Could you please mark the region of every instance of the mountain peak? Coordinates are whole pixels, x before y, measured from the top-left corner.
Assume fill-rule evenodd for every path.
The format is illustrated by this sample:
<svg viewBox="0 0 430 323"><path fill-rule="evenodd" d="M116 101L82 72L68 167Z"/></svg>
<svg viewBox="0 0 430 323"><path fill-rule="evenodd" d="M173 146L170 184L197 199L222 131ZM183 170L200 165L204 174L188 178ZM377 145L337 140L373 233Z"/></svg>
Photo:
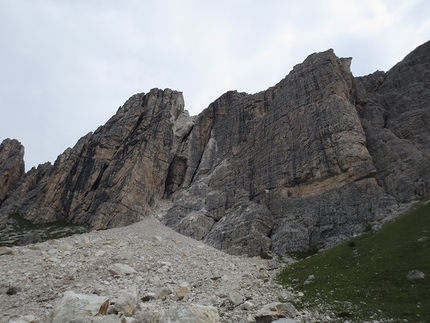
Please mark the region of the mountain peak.
<svg viewBox="0 0 430 323"><path fill-rule="evenodd" d="M18 185L7 189L7 197L0 206L0 219L14 212L32 221L47 222L62 219L73 223L90 225L91 229L110 228L134 223L152 212L164 198L173 203L162 222L181 233L233 254L255 255L270 251L282 254L287 252L331 245L376 225L401 209L401 202L428 196L430 189L430 113L428 102L430 92L428 59L430 43L425 43L386 73L378 73L355 79L350 70L351 58L338 58L332 49L310 55L275 86L253 95L229 90L196 117L190 117L185 107L182 93L168 89L153 89L148 92L133 95L104 126L81 138L75 146L65 151L54 164L34 169L23 176ZM1 158L8 159L7 154L0 152Z"/></svg>

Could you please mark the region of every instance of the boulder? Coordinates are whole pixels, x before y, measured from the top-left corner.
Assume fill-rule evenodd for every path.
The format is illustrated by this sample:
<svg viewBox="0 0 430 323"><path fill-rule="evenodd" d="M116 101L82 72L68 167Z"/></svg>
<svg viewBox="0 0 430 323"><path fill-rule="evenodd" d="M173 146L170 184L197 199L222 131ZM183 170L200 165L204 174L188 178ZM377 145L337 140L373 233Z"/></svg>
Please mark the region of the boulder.
<svg viewBox="0 0 430 323"><path fill-rule="evenodd" d="M135 269L125 264L117 263L111 265L107 268L110 273L115 276L123 276L135 274L137 273Z"/></svg>
<svg viewBox="0 0 430 323"><path fill-rule="evenodd" d="M61 298L55 305L50 315L50 323L79 322L90 321L90 318L99 315L106 315L109 305L109 298L103 296L91 295L77 294L72 291L66 291Z"/></svg>
<svg viewBox="0 0 430 323"><path fill-rule="evenodd" d="M284 303L274 302L264 306L259 310L255 316L256 323L270 323L277 319L286 318L294 318L296 315L296 310L294 306L290 303Z"/></svg>
<svg viewBox="0 0 430 323"><path fill-rule="evenodd" d="M416 270L410 270L406 277L409 280L416 280L423 279L425 278L425 274L423 272Z"/></svg>
<svg viewBox="0 0 430 323"><path fill-rule="evenodd" d="M135 311L136 311L138 303L138 296L137 289L135 288L131 288L131 289L121 292L117 299L115 303L114 308L117 312L121 312L127 317L128 317L132 316Z"/></svg>
<svg viewBox="0 0 430 323"><path fill-rule="evenodd" d="M159 323L169 323L173 322L180 323L219 323L220 319L216 308L212 306L205 306L197 304L192 304L188 306L174 306L168 309L165 315L160 319Z"/></svg>
<svg viewBox="0 0 430 323"><path fill-rule="evenodd" d="M273 323L296 323L298 322L294 319L288 318L280 318L282 319L278 319L274 321L271 322Z"/></svg>
<svg viewBox="0 0 430 323"><path fill-rule="evenodd" d="M37 232L32 232L23 236L19 243L21 245L25 245L38 243L42 241L42 239L41 235Z"/></svg>
<svg viewBox="0 0 430 323"><path fill-rule="evenodd" d="M237 306L241 304L244 300L242 294L234 290L229 290L227 294L229 301L235 306Z"/></svg>
<svg viewBox="0 0 430 323"><path fill-rule="evenodd" d="M9 323L36 323L36 317L33 315L22 315L24 316L20 316L18 319L9 321Z"/></svg>
<svg viewBox="0 0 430 323"><path fill-rule="evenodd" d="M12 255L13 253L13 249L6 247L0 247L0 256L7 255Z"/></svg>
<svg viewBox="0 0 430 323"><path fill-rule="evenodd" d="M181 300L185 297L191 293L191 288L189 284L185 282L184 282L179 285L179 286L176 290L176 298L177 300Z"/></svg>

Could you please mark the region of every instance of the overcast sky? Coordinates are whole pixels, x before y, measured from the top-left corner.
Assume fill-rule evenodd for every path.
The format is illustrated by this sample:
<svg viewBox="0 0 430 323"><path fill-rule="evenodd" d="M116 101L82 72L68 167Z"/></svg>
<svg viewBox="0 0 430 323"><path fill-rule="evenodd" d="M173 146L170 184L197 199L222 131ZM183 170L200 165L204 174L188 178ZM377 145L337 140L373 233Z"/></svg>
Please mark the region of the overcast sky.
<svg viewBox="0 0 430 323"><path fill-rule="evenodd" d="M297 64L302 62L309 54L333 48L338 57L353 57L351 70L356 77L380 70L386 71L419 45L430 39L430 0L391 1L373 0L266 0L160 0L0 0L0 142L7 137L20 140L25 147L26 170L48 161L54 162L57 156L68 147L72 147L80 137L104 124L131 95L155 88L170 88L184 93L186 108L193 115L197 114L226 91L235 90L252 93L264 90L280 81Z"/></svg>

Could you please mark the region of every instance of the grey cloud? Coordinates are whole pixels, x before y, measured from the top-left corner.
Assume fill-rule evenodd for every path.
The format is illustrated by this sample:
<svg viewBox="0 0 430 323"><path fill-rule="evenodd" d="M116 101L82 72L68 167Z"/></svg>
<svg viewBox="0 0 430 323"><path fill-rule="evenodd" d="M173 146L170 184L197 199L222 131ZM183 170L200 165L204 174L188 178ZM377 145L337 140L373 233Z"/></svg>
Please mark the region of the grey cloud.
<svg viewBox="0 0 430 323"><path fill-rule="evenodd" d="M430 4L424 0L405 5L405 14L397 17L397 23L387 29L369 32L368 28L359 33L337 23L346 19L334 15L326 1L284 1L276 0L268 2L238 0L205 2L194 0L139 1L135 0L107 1L2 0L0 7L0 140L9 137L19 139L26 146L26 163L28 168L47 161L53 162L64 149L75 144L78 138L106 122L123 102L134 93L146 92L155 87L163 88L168 87L184 92L186 107L193 114L197 114L225 91L235 89L252 93L272 86L312 52L334 48L338 56L353 56L353 74L363 75L378 69L387 69L418 45L430 38L430 23L424 12L430 12Z"/></svg>

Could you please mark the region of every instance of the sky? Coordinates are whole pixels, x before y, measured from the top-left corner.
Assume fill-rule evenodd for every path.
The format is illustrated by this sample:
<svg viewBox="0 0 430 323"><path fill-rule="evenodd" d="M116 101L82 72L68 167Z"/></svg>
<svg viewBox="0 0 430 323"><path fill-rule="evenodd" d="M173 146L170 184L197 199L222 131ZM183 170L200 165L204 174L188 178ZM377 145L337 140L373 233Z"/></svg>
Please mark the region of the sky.
<svg viewBox="0 0 430 323"><path fill-rule="evenodd" d="M214 1L204 0L0 0L0 142L5 138L18 139L25 147L26 170L48 161L53 162L66 148L74 146L78 139L106 122L129 97L136 93L147 92L153 88L170 88L184 93L185 107L193 116L197 114L228 90L256 93L276 84L310 54L333 48L338 57L353 57L351 69L354 76L366 75L378 70L387 71L415 48L430 39L430 0L301 0L218 0Z"/></svg>

